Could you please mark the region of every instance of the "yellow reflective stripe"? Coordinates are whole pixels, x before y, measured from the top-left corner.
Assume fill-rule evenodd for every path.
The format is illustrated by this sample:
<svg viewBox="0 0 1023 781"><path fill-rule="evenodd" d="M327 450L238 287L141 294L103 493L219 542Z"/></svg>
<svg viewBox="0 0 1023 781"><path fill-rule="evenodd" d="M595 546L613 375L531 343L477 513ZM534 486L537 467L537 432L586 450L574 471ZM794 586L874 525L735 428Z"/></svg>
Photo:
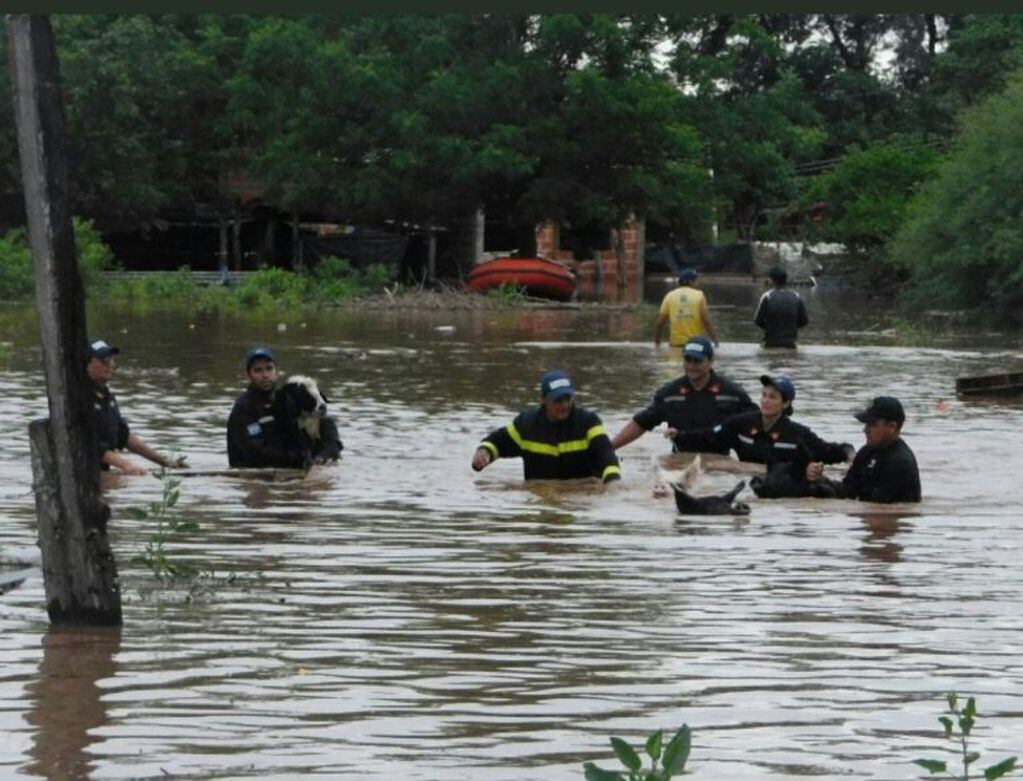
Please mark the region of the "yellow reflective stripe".
<svg viewBox="0 0 1023 781"><path fill-rule="evenodd" d="M616 474L621 478L621 471L619 466L613 465L608 465L604 470L601 476L601 480L606 480L607 476L612 474Z"/></svg>
<svg viewBox="0 0 1023 781"><path fill-rule="evenodd" d="M558 456L565 453L584 451L588 449L592 440L601 435L606 435L606 431L603 425L599 424L588 429L586 439L570 440L554 445L537 441L524 439L513 423L507 425L507 431L515 443L524 451L553 456Z"/></svg>
<svg viewBox="0 0 1023 781"><path fill-rule="evenodd" d="M489 451L494 459L496 459L499 457L499 453L497 447L492 443L488 441L482 441L478 447L483 448Z"/></svg>

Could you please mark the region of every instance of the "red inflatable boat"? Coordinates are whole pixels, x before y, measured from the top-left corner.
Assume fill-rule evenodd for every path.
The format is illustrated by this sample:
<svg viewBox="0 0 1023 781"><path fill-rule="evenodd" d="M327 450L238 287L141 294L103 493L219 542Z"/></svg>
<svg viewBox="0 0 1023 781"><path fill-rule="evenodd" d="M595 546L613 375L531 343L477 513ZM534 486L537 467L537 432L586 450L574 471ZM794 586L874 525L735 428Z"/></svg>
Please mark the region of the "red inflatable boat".
<svg viewBox="0 0 1023 781"><path fill-rule="evenodd" d="M517 285L525 289L528 295L563 301L570 300L576 288L575 275L566 267L556 262L538 258L523 258L501 257L479 264L468 274L467 287L473 291L483 293L503 285Z"/></svg>

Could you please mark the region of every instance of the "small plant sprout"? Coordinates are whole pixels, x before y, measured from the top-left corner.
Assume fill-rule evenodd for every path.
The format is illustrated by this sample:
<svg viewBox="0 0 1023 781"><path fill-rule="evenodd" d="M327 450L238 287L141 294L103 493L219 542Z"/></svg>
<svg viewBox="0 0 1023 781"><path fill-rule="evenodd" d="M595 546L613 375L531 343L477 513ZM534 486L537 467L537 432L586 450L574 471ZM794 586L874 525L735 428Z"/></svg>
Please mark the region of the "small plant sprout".
<svg viewBox="0 0 1023 781"><path fill-rule="evenodd" d="M625 771L604 770L591 763L585 763L584 768L586 781L665 781L675 775L683 773L691 748L691 731L687 725L683 725L675 734L665 747L663 743L663 731L659 730L648 737L644 745L645 752L650 759L650 768L643 770L643 762L638 752L626 741L617 737L610 738L611 745L615 754L625 767Z"/></svg>
<svg viewBox="0 0 1023 781"><path fill-rule="evenodd" d="M948 778L957 781L970 781L970 766L979 759L980 753L969 749L969 739L974 726L977 714L975 698L969 697L961 708L958 695L953 692L946 695L949 715L943 715L937 718L943 726L945 738L958 739L962 765L962 775L951 774L945 761L932 759L917 759L913 762L927 770L931 774L948 773ZM1017 757L1011 757L983 769L983 778L987 781L1003 777L1016 768Z"/></svg>

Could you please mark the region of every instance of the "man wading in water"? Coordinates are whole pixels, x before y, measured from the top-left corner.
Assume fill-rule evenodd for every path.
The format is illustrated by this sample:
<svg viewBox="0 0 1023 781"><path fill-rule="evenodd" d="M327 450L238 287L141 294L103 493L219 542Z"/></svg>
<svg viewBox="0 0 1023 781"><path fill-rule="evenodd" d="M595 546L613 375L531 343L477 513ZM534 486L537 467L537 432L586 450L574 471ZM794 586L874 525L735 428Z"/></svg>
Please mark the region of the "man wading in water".
<svg viewBox="0 0 1023 781"><path fill-rule="evenodd" d="M768 348L795 348L798 330L808 324L808 318L804 302L797 292L787 287L787 272L779 267L773 267L769 273L774 287L762 295L754 315L754 323L764 331L763 347Z"/></svg>
<svg viewBox="0 0 1023 781"><path fill-rule="evenodd" d="M473 470L480 471L498 458L522 457L525 479L569 479L595 477L606 483L620 479L621 473L618 461L600 418L596 413L574 404L575 389L568 375L560 370L550 370L542 376L540 382L540 406L520 413L511 423L488 434L475 451L471 463Z"/></svg>

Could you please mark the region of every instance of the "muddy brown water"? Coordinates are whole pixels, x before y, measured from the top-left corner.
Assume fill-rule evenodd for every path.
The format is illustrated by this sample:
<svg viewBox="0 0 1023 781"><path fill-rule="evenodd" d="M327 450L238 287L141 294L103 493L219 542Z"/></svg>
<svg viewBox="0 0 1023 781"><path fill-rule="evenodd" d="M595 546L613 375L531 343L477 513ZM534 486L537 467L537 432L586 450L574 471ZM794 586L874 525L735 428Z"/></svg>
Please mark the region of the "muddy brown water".
<svg viewBox="0 0 1023 781"><path fill-rule="evenodd" d="M125 607L122 630L49 629L35 538L26 426L46 410L32 312L7 309L0 318L6 370L0 378L0 559L36 567L22 586L0 596L0 778L236 778L581 779L584 760L615 768L607 737L616 734L638 743L651 731L691 725L693 778L919 778L914 757L955 758L937 723L948 689L978 696L980 715L975 741L984 765L1022 750L1023 698L1020 441L1023 407L1018 400L961 401L954 397L954 378L1023 365L1019 334L978 332L936 315L920 331L922 346L895 346L887 302L807 292L813 321L798 352L763 352L748 321L758 287L710 287L712 312L725 334L717 367L755 393L761 372L790 372L797 382L796 417L830 440L863 441L851 411L877 391L897 394L908 409L905 435L920 461L925 499L919 506L883 508L854 502L756 501L748 518L678 518L670 501L652 497L653 459L668 447L655 432L622 450L622 486L523 484L518 461L499 462L478 476L467 466L478 438L533 402L536 376L553 364L573 372L583 404L599 411L612 435L680 365L676 351L652 349L649 310L407 311L205 318L92 310L92 330L125 349L113 384L134 430L164 449L186 453L196 469L225 467L223 428L232 400L242 387L240 356L257 340L278 348L285 371L315 375L331 398L346 447L342 466L304 484L268 484L199 477L183 481L180 511L201 526L172 545L172 556L237 579L191 599L182 587L161 588L133 557L154 532L153 523L128 520L126 508L157 500L161 486L155 478L128 478L108 492ZM736 477L707 474L704 490L730 487Z"/></svg>

